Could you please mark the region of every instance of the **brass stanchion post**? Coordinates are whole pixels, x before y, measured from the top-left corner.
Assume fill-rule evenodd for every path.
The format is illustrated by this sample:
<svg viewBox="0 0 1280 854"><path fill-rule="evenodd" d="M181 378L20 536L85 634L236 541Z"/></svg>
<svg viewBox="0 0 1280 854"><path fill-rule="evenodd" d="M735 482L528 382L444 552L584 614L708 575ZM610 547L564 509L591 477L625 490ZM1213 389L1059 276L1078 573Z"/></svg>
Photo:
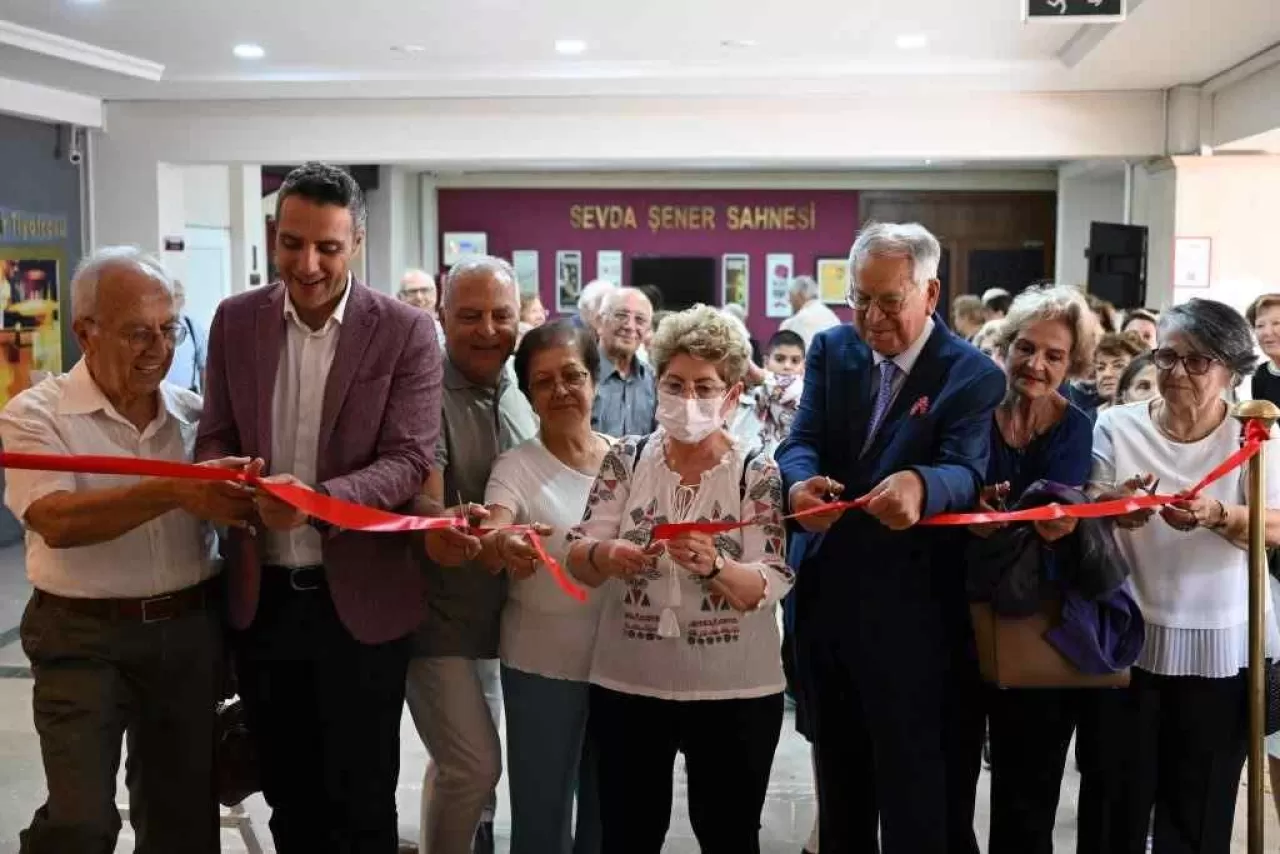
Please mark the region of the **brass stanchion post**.
<svg viewBox="0 0 1280 854"><path fill-rule="evenodd" d="M1265 442L1259 452L1250 460L1248 486L1249 532L1249 638L1248 697L1247 840L1249 854L1264 854L1264 827L1265 811L1264 772L1266 761L1264 742L1266 685L1265 636L1265 605L1269 590L1265 533L1266 511L1266 492L1264 460L1267 450ZM1232 414L1242 422L1259 421L1269 428L1280 418L1280 408L1266 399L1239 403Z"/></svg>

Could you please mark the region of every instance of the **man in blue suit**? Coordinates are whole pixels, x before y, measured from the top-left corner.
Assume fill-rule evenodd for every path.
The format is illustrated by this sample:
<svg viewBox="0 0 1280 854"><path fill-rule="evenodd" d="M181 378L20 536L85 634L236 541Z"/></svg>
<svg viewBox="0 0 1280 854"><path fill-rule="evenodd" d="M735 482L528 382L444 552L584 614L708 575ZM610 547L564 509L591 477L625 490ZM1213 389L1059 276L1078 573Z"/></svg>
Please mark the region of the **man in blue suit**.
<svg viewBox="0 0 1280 854"><path fill-rule="evenodd" d="M808 354L804 394L790 436L776 453L793 513L810 509L837 495L871 497L865 510L808 516L793 538L790 557L798 577L795 593L798 687L811 717L817 748L821 851L827 854L880 851L889 854L951 854L977 851L972 825L981 730L962 564L953 531L913 527L922 517L974 507L986 467L993 411L1005 393L1005 377L989 358L950 333L934 314L939 295L939 241L917 224L875 224L860 233L851 251L853 323L818 334Z"/></svg>

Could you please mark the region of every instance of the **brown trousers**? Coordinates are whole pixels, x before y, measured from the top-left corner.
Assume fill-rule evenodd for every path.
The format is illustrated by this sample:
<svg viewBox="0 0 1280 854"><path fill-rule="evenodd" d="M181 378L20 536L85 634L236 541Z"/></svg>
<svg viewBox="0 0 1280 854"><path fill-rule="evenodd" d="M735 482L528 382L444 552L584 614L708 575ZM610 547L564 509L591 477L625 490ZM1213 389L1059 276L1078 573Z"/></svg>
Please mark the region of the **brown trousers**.
<svg viewBox="0 0 1280 854"><path fill-rule="evenodd" d="M214 707L221 694L223 645L220 619L214 608L152 623L112 621L65 612L37 591L26 608L20 636L34 673L34 721L39 734L49 795L20 839L21 854L109 854L114 851L121 823L115 799L122 740L127 738L126 780L138 854L206 854L219 851L218 807L214 787Z"/></svg>

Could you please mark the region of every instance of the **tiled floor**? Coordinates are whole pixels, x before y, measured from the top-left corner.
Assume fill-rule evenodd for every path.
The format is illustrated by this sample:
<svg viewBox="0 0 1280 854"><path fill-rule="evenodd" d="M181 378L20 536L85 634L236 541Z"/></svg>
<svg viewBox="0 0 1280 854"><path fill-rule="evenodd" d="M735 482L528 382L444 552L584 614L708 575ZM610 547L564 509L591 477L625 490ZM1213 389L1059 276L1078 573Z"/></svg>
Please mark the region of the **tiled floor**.
<svg viewBox="0 0 1280 854"><path fill-rule="evenodd" d="M31 682L29 678L0 678L0 852L17 852L17 835L44 797L44 781L30 712ZM814 804L808 747L787 722L775 761L763 822L762 849L766 854L798 854L811 826ZM402 720L402 773L398 794L402 838L416 838L419 799L426 755L407 715ZM0 642L13 636L5 632L17 624L30 589L24 577L20 547L0 550ZM1080 778L1070 769L1064 782L1055 843L1059 852L1075 852L1075 804ZM683 774L678 770L671 831L665 851L675 854L697 853L684 804ZM267 809L259 796L245 804L267 851L272 851L267 828ZM16 640L0 647L0 677L27 664ZM498 850L505 853L509 836L509 813L500 806L498 820ZM1242 787L1233 851L1244 852L1244 792ZM978 828L985 830L988 811L987 779L985 773L978 803ZM1269 809L1267 834L1271 851L1280 839L1280 826ZM242 841L230 831L223 833L223 851L245 851ZM116 851L132 852L132 836L126 826ZM500 803L506 803L505 786L500 793Z"/></svg>

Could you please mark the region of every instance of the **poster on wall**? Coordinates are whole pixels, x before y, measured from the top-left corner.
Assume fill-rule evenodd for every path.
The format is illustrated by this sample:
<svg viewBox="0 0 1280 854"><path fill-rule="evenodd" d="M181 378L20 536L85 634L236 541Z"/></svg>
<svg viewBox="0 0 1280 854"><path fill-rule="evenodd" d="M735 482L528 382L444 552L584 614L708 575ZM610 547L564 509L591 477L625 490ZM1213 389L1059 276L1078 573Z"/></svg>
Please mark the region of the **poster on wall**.
<svg viewBox="0 0 1280 854"><path fill-rule="evenodd" d="M599 250L597 254L597 267L596 278L605 280L619 286L623 284L622 278L623 272L623 252L614 250Z"/></svg>
<svg viewBox="0 0 1280 854"><path fill-rule="evenodd" d="M515 272L521 296L534 295L539 295L539 254L537 250L515 250L512 254L512 264Z"/></svg>
<svg viewBox="0 0 1280 854"><path fill-rule="evenodd" d="M722 283L721 304L725 306L732 304L740 305L746 312L749 308L749 256L745 254L725 254L722 259Z"/></svg>
<svg viewBox="0 0 1280 854"><path fill-rule="evenodd" d="M766 254L766 316L772 318L786 318L792 313L789 297L789 290L794 268L793 255L788 253Z"/></svg>
<svg viewBox="0 0 1280 854"><path fill-rule="evenodd" d="M849 276L848 258L817 258L816 263L816 276L819 286L820 298L823 303L845 305L847 297Z"/></svg>
<svg viewBox="0 0 1280 854"><path fill-rule="evenodd" d="M0 406L32 385L33 374L60 373L62 369L61 339L59 309L60 277L66 268L62 249L56 246L0 246L0 308L3 318L0 337Z"/></svg>
<svg viewBox="0 0 1280 854"><path fill-rule="evenodd" d="M1211 237L1179 237L1175 239L1174 260L1174 288L1208 288L1210 284L1212 244Z"/></svg>
<svg viewBox="0 0 1280 854"><path fill-rule="evenodd" d="M478 232L446 232L443 236L444 249L442 258L444 266L453 266L461 261L471 257L488 254L487 247L487 234Z"/></svg>
<svg viewBox="0 0 1280 854"><path fill-rule="evenodd" d="M556 254L557 290L556 311L562 314L570 314L577 311L577 302L582 286L582 252L574 250L559 250Z"/></svg>

